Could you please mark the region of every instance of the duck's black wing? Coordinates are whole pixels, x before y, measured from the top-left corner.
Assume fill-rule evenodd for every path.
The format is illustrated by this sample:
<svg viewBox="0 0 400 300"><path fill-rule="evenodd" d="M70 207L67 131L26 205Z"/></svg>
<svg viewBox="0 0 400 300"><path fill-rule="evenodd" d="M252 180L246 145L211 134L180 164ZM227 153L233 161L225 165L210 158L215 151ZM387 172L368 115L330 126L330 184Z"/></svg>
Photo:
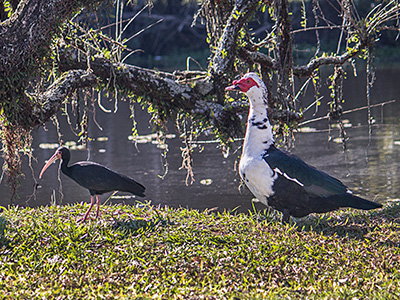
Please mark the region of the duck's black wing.
<svg viewBox="0 0 400 300"><path fill-rule="evenodd" d="M273 145L265 152L263 158L275 173L276 178L273 188L274 194L269 200L271 206L275 206L278 210L296 217L301 217L313 212L327 212L342 207L350 207L362 209L375 209L383 205L369 201L353 195L341 181L307 164L297 156L281 151Z"/></svg>

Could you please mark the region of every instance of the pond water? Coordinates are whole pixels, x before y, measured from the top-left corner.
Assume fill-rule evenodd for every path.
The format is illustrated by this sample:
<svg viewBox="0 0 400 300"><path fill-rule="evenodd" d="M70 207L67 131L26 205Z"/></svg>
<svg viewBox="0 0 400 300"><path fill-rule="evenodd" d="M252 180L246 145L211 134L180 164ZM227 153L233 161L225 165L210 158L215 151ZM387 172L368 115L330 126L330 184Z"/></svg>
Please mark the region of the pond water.
<svg viewBox="0 0 400 300"><path fill-rule="evenodd" d="M195 183L185 186L186 170L180 170L181 162L180 142L172 129L168 138L169 151L168 155L169 171L164 180L159 177L164 173L163 162L160 155L162 151L155 142L147 113L136 107L139 136L147 136L136 146L130 139L132 125L128 103L120 101L117 113L106 113L96 108L96 121L105 130L100 130L91 117L89 127L89 135L92 139L87 149L71 150L71 162L89 159L98 162L133 178L146 186L146 195L144 199L135 198L128 194L118 193L109 199L110 194L101 196L101 202L134 204L137 200L175 207L233 209L245 212L252 208L252 194L243 186L239 191L240 179L235 167L240 155L240 150L231 152L226 159L215 143L201 144L194 153L194 165ZM368 134L367 111L364 110L344 115L348 123L346 130L349 137L347 144L347 151L343 152L342 145L334 141L328 142L327 120L308 124L312 132L297 132L295 146L291 151L310 164L340 179L356 193L368 199L377 201L382 203L400 198L400 100L395 103L371 109L375 121L371 138ZM27 158L23 157L23 171L25 175L22 179L15 204L34 207L43 205L76 203L90 200L89 192L64 175L60 174L61 184L58 178L58 163L51 166L40 181L38 175L46 160L54 153L54 149L47 149L58 142L56 127L49 122L46 129L40 128L33 133L33 154L37 161L32 161L33 174L29 167ZM399 69L386 69L376 71L377 79L372 90L372 104L397 99L400 94ZM349 72L344 87L345 111L366 105L365 94L365 75L361 74L356 78ZM72 145L79 139L70 129L64 116L60 116L60 123L64 141ZM4 178L0 186L0 205L8 206L10 194ZM326 114L326 107L322 106L314 117L313 110L308 111L307 118L315 118ZM325 86L320 92L326 99L330 95ZM113 109L114 102L103 101L103 105ZM304 106L313 101L310 95L304 100ZM339 131L335 128L331 133L334 138L338 137ZM36 181L40 187L33 193ZM236 142L234 149L238 148L242 142ZM256 208L263 208L261 204L256 203Z"/></svg>

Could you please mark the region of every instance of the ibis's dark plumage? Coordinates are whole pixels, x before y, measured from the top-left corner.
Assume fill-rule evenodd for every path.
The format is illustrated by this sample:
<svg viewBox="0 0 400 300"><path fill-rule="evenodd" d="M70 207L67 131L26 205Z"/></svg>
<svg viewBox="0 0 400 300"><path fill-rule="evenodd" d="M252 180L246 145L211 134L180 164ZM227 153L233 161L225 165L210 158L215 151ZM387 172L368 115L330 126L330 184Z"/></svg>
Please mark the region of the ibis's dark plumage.
<svg viewBox="0 0 400 300"><path fill-rule="evenodd" d="M44 172L55 160L60 159L62 160L61 167L61 171L80 185L89 190L91 197L91 204L87 212L81 220L85 222L94 203L94 197L96 197L98 206L97 209L97 217L99 212L100 201L98 195L109 192L116 191L128 192L141 197L144 197L145 187L131 178L116 172L104 166L94 162L86 161L77 162L68 167L70 159L70 152L68 148L64 147L60 147L44 166L39 176L40 179Z"/></svg>
<svg viewBox="0 0 400 300"><path fill-rule="evenodd" d="M250 105L247 127L239 167L239 172L246 185L259 201L283 213L283 221L288 221L291 217L303 217L311 213L319 213L328 212L343 207L349 207L367 210L381 207L383 205L354 196L343 183L329 175L307 164L299 158L275 148L272 127L269 121L267 112L268 104L268 95L265 85L256 73L248 73L239 80L234 80L233 85L226 88L228 90L236 90L245 93L249 99Z"/></svg>

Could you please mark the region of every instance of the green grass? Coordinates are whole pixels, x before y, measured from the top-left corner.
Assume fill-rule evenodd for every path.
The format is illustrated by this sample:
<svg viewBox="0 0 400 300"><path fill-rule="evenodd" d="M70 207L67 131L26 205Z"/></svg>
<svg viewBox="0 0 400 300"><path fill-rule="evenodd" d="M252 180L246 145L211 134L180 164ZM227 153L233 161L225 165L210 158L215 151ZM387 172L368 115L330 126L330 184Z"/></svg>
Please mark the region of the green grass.
<svg viewBox="0 0 400 300"><path fill-rule="evenodd" d="M299 219L294 226L280 224L277 214L257 213L241 214L154 207L148 204L140 207L120 206L102 206L102 217L98 220L80 224L75 221L88 208L79 205L42 207L36 209L11 207L0 212L0 299L229 299L395 299L400 297L400 229L399 204L391 204L380 210L365 212L349 210Z"/></svg>

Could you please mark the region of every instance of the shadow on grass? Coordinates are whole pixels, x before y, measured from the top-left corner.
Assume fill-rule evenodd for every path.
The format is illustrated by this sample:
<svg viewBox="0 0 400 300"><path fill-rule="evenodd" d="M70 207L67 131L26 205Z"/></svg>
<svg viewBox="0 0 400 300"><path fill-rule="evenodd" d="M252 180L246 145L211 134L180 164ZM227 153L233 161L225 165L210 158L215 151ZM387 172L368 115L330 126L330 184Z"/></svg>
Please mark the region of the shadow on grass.
<svg viewBox="0 0 400 300"><path fill-rule="evenodd" d="M341 237L345 237L357 239L364 239L366 235L375 232L388 232L399 234L400 232L400 202L386 205L383 208L372 211L347 210L318 215L311 215L305 218L296 221L296 227L298 231L312 231L326 235L336 235ZM391 246L399 246L399 243L391 242L389 239L384 242Z"/></svg>
<svg viewBox="0 0 400 300"><path fill-rule="evenodd" d="M7 220L3 217L0 217L0 247L7 246L8 246L10 242L6 237Z"/></svg>
<svg viewBox="0 0 400 300"><path fill-rule="evenodd" d="M160 227L165 227L171 225L175 225L169 219L165 219L159 216L158 216L149 220L141 219L143 218L134 219L130 218L128 219L120 220L114 219L114 222L111 227L115 230L120 230L128 235L137 235L141 234L145 232L151 232L155 230Z"/></svg>
<svg viewBox="0 0 400 300"><path fill-rule="evenodd" d="M364 240L368 234L368 239L378 232L381 236L394 234L399 237L400 232L400 202L386 204L382 209L366 211L351 209L340 210L322 214L312 214L306 217L298 219L292 218L290 224L299 232L313 232L331 236L335 235L341 237ZM269 208L255 214L260 221L268 221L274 223L281 223L281 213ZM388 239L383 242L390 246L400 247L400 243Z"/></svg>

